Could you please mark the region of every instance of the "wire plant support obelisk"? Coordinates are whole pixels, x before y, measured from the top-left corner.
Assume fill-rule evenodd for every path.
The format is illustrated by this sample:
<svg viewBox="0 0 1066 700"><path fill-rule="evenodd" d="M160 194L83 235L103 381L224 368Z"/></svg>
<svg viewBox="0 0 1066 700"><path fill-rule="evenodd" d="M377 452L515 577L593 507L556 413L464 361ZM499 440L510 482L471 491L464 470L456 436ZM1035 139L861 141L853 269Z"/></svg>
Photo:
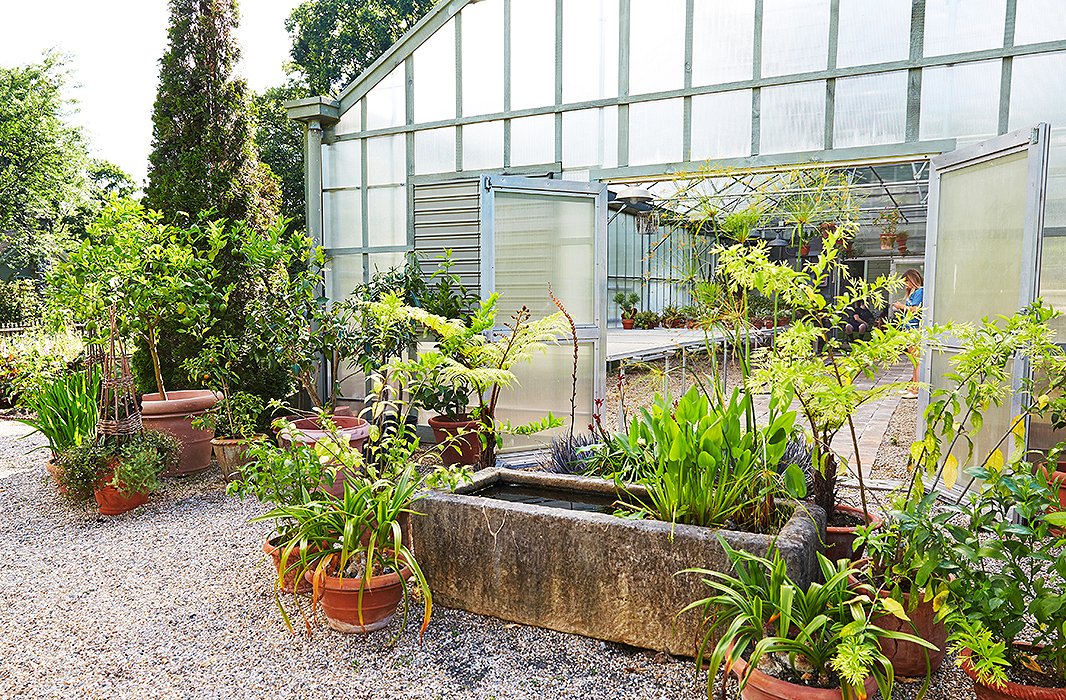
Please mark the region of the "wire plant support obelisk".
<svg viewBox="0 0 1066 700"><path fill-rule="evenodd" d="M143 432L141 414L137 403L133 380L127 355L122 341L117 332L115 310L113 306L110 311L110 324L108 350L103 357L99 401L99 416L96 432L96 439L99 444L111 440L117 443L122 443L132 436L140 436Z"/></svg>

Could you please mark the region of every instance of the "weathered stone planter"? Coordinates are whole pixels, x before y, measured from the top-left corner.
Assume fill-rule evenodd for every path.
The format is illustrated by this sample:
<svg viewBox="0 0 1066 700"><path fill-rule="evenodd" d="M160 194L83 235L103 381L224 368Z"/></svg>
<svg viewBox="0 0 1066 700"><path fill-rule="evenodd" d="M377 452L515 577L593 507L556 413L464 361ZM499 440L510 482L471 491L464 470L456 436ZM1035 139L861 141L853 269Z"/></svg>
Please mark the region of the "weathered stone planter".
<svg viewBox="0 0 1066 700"><path fill-rule="evenodd" d="M425 515L411 519L413 546L437 604L517 622L680 655L694 656L699 639L700 617L698 610L675 616L685 605L709 594L697 575L675 573L692 566L729 572L729 563L717 538L720 533L732 547L763 555L776 537L652 521L626 520L607 513L535 505L473 495L496 485L515 484L572 493L575 500L609 501L616 491L612 483L600 479L498 469L479 472L473 482L452 493L435 492L417 503L416 510ZM826 524L823 512L812 505L797 510L775 539L793 579L804 586L817 571L816 552Z"/></svg>

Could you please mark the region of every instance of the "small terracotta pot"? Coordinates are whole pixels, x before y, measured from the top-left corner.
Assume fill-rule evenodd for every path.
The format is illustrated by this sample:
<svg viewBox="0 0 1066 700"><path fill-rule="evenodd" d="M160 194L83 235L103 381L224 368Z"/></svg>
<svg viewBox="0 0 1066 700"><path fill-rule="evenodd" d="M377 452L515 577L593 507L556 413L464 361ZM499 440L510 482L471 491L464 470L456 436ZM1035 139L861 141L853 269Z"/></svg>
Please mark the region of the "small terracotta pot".
<svg viewBox="0 0 1066 700"><path fill-rule="evenodd" d="M800 246L799 253L801 257L805 257L810 255L811 248L809 244L805 244Z"/></svg>
<svg viewBox="0 0 1066 700"><path fill-rule="evenodd" d="M247 453L250 446L255 442L264 438L266 436L255 436L247 439L213 438L211 444L215 460L218 465L223 477L226 482L230 482L237 478L243 469L251 460Z"/></svg>
<svg viewBox="0 0 1066 700"><path fill-rule="evenodd" d="M882 651L891 662L896 675L907 677L924 677L927 672L932 673L938 670L944 660L947 636L946 628L943 621L936 622L932 601L922 601L911 611L909 607L909 594L905 593L903 605L911 622L909 623L892 615L883 615L873 619L871 623L885 630L902 632L915 635L936 646L938 651L929 650L914 643L887 638L881 638L880 643ZM882 597L887 597L888 592L882 592Z"/></svg>
<svg viewBox="0 0 1066 700"><path fill-rule="evenodd" d="M831 562L843 558L850 558L853 562L861 558L862 550L854 551L854 544L857 534L857 527L849 527L827 526L826 531L826 543L824 554ZM855 515L860 518L864 518L863 510L837 503L835 510ZM880 527L883 521L879 518L868 513L865 517L867 524L876 527Z"/></svg>
<svg viewBox="0 0 1066 700"><path fill-rule="evenodd" d="M392 573L371 577L366 586L362 577L348 577L342 578L324 575L320 591L322 608L331 629L346 633L367 633L384 627L392 621L403 598L404 593L401 575L405 581L411 578L411 569L404 567L400 574ZM306 581L312 581L313 571L305 574Z"/></svg>
<svg viewBox="0 0 1066 700"><path fill-rule="evenodd" d="M112 516L122 514L148 502L148 493L124 493L117 488L106 483L100 483L94 490L94 496L99 508L99 512L103 515Z"/></svg>
<svg viewBox="0 0 1066 700"><path fill-rule="evenodd" d="M841 689L825 689L790 683L774 677L755 669L752 672L747 684L741 694L742 700L842 700L843 695ZM731 669L733 674L739 679L747 672L748 664L742 659L735 659ZM864 686L868 696L876 690L876 680L872 676L866 679Z"/></svg>
<svg viewBox="0 0 1066 700"><path fill-rule="evenodd" d="M157 393L144 394L142 402L142 424L146 429L170 434L180 442L181 448L178 464L164 472L163 476L184 476L202 471L210 467L211 459L213 431L192 428L192 419L203 414L221 398L219 394L205 390L169 391L164 402Z"/></svg>
<svg viewBox="0 0 1066 700"><path fill-rule="evenodd" d="M438 444L447 443L446 448L442 451L441 458L445 466L465 465L470 466L478 464L481 454L481 440L478 432L479 422L471 419L453 421L441 416L433 416L427 420Z"/></svg>
<svg viewBox="0 0 1066 700"><path fill-rule="evenodd" d="M630 318L623 318L621 321L623 329L630 330L634 328L634 319Z"/></svg>
<svg viewBox="0 0 1066 700"><path fill-rule="evenodd" d="M962 661L961 667L974 683L974 689L977 700L1066 700L1066 688L1050 688L1024 685L1008 681L1003 687L993 688L982 684L977 680L977 676L969 661L971 650L965 649L961 652ZM1026 648L1032 648L1028 645L1018 644L1015 647Z"/></svg>
<svg viewBox="0 0 1066 700"><path fill-rule="evenodd" d="M299 552L295 549L290 555L286 563L288 570L282 580L280 592L293 594L293 582L296 577L299 558ZM276 571L281 572L281 537L276 536L264 541L263 550L273 560ZM311 591L311 584L301 578L296 593L307 593Z"/></svg>
<svg viewBox="0 0 1066 700"><path fill-rule="evenodd" d="M61 481L59 476L60 474L60 467L50 460L46 464L46 469L51 477L52 481L56 484L57 490L61 495L67 495L67 489Z"/></svg>

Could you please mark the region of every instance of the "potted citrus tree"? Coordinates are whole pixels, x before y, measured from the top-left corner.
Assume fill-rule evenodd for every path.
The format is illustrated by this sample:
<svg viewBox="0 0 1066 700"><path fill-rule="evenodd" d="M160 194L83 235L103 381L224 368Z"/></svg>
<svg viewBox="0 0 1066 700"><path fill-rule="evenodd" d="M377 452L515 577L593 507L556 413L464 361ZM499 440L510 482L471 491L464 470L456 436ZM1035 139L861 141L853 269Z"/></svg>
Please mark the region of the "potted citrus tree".
<svg viewBox="0 0 1066 700"><path fill-rule="evenodd" d="M225 305L228 290L217 291L212 284L216 273L211 262L224 243L214 227L195 226L185 231L162 223L162 215L131 199L119 199L109 203L88 229L87 237L48 277L53 301L79 320L94 321L105 315L105 310L114 304L121 335L138 339L151 358L156 391L143 394L141 411L145 427L173 434L182 446L180 459L167 475L182 475L204 470L210 465L212 432L193 428L192 419L209 409L219 398L210 390L169 390L166 385L159 358L160 330L175 324L186 332L199 332L218 309Z"/></svg>

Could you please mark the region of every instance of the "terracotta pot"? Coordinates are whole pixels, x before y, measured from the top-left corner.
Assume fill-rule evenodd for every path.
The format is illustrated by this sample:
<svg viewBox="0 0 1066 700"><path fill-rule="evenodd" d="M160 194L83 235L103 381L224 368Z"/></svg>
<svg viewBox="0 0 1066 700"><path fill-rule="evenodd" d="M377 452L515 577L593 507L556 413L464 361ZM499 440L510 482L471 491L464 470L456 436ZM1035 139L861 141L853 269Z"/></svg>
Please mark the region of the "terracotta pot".
<svg viewBox="0 0 1066 700"><path fill-rule="evenodd" d="M927 672L935 672L942 664L945 654L947 635L944 621L937 622L931 601L919 603L912 611L909 607L909 594L904 594L904 607L911 622L906 622L892 615L883 615L872 619L873 624L886 630L902 632L920 637L936 646L938 651L929 650L911 642L885 638L879 641L883 653L891 661L896 676L913 677L924 677ZM887 597L887 592L883 592L882 596Z"/></svg>
<svg viewBox="0 0 1066 700"><path fill-rule="evenodd" d="M742 700L842 700L843 695L841 689L825 689L790 683L761 672L756 669L752 673L741 695ZM732 671L737 678L742 678L747 671L748 665L743 659L738 659L733 662ZM871 676L863 683L868 695L872 695L876 687L876 680Z"/></svg>
<svg viewBox="0 0 1066 700"><path fill-rule="evenodd" d="M369 425L367 421L357 417L334 414L331 418L337 428L340 435L348 437L350 445L355 449L362 449L369 435ZM293 436L295 441L307 444L313 444L328 435L327 431L321 429L318 418L311 418L299 418L291 420L295 429ZM283 445L288 444L288 440L282 437L281 441Z"/></svg>
<svg viewBox="0 0 1066 700"><path fill-rule="evenodd" d="M297 572L299 558L298 551L294 550L290 555L286 563L288 571L283 578L280 592L293 594L293 582ZM264 541L263 550L273 560L276 571L281 572L281 556L282 552L281 545L281 536L276 536ZM309 593L311 589L311 584L301 578L296 593Z"/></svg>
<svg viewBox="0 0 1066 700"><path fill-rule="evenodd" d="M62 495L67 495L67 489L59 479L60 470L59 466L55 464L51 459L46 464L46 471L50 474L51 478L56 485L58 492Z"/></svg>
<svg viewBox="0 0 1066 700"><path fill-rule="evenodd" d="M148 493L124 493L117 488L106 483L102 483L94 489L94 496L99 508L99 512L103 515L112 516L122 514L148 502Z"/></svg>
<svg viewBox="0 0 1066 700"><path fill-rule="evenodd" d="M1008 681L1003 687L993 688L980 683L969 661L970 650L964 649L961 654L963 662L961 667L974 683L974 688L977 700L1066 700L1066 688L1050 688L1024 685ZM1025 648L1031 648L1027 645L1019 644L1016 647Z"/></svg>
<svg viewBox="0 0 1066 700"><path fill-rule="evenodd" d="M849 527L827 526L826 531L826 544L824 552L825 556L832 562L842 558L849 558L854 562L861 557L862 550L856 552L853 548L857 532L857 527ZM863 511L859 508L836 504L835 511L848 513L863 519ZM877 517L869 514L865 517L867 524L880 527L883 521Z"/></svg>
<svg viewBox="0 0 1066 700"><path fill-rule="evenodd" d="M465 465L470 466L478 464L481 454L481 443L480 436L477 430L480 423L474 420L461 420L453 421L441 416L434 416L428 419L428 424L432 428L437 444L448 443L441 455L442 461L446 466Z"/></svg>
<svg viewBox="0 0 1066 700"><path fill-rule="evenodd" d="M239 476L244 466L248 464L251 460L247 453L248 449L252 444L266 437L262 435L244 439L212 438L211 444L215 460L219 467L225 482L231 482Z"/></svg>
<svg viewBox="0 0 1066 700"><path fill-rule="evenodd" d="M205 390L169 391L167 400L161 400L158 393L144 394L142 404L142 423L146 429L170 434L180 442L181 450L178 465L163 472L163 476L184 476L202 471L210 467L213 431L194 429L191 424L193 418L202 415L220 399L220 394Z"/></svg>
<svg viewBox="0 0 1066 700"><path fill-rule="evenodd" d="M630 318L623 318L621 321L623 329L630 330L634 328L634 319Z"/></svg>
<svg viewBox="0 0 1066 700"><path fill-rule="evenodd" d="M332 629L346 633L366 633L383 628L392 621L403 598L404 591L401 576L405 582L411 577L411 570L405 567L399 574L391 573L371 577L366 586L362 577L348 577L342 578L325 575L321 587L321 603L327 622ZM309 582L312 578L312 572L306 572L305 577ZM363 614L360 619L360 607Z"/></svg>

